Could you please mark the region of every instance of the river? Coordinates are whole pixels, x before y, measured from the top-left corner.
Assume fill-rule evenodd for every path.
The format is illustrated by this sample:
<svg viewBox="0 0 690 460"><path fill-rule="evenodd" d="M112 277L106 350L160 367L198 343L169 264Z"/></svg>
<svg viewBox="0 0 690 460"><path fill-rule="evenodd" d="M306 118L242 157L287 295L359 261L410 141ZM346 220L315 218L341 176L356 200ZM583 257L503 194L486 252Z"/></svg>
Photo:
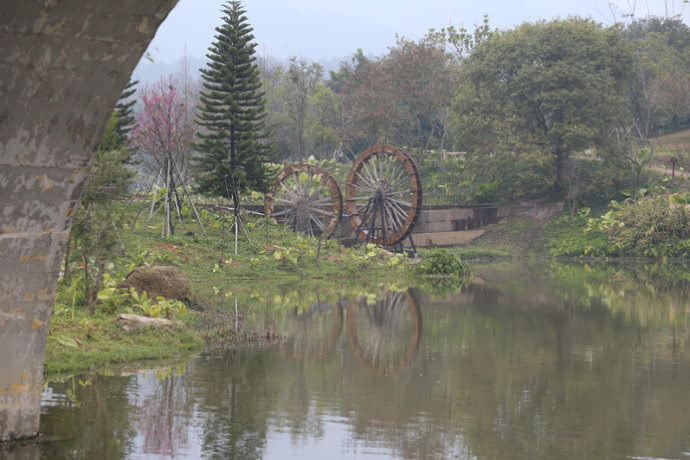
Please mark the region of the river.
<svg viewBox="0 0 690 460"><path fill-rule="evenodd" d="M435 279L418 286L383 285L362 291L333 289L337 283L259 287L238 302L257 328L285 338L278 343L203 354L190 360L72 376L46 384L43 395L40 443L18 448L9 458L159 459L164 458L273 459L434 459L449 458L472 459L690 459L690 268L675 264L611 264L502 262L475 266L475 278L467 285Z"/></svg>

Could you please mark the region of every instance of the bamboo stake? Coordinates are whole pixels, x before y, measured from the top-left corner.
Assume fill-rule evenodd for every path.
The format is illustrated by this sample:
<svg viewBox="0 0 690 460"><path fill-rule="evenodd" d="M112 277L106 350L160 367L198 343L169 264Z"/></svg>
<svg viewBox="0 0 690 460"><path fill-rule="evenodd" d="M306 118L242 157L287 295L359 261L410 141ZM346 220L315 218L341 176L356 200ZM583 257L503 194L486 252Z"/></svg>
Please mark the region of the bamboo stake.
<svg viewBox="0 0 690 460"><path fill-rule="evenodd" d="M187 198L188 199L193 210L196 218L202 230L202 233L205 234L204 226L200 218L195 205L188 192L183 180L181 180L184 193ZM177 172L178 177L182 177L180 171L177 165L173 159L173 166Z"/></svg>

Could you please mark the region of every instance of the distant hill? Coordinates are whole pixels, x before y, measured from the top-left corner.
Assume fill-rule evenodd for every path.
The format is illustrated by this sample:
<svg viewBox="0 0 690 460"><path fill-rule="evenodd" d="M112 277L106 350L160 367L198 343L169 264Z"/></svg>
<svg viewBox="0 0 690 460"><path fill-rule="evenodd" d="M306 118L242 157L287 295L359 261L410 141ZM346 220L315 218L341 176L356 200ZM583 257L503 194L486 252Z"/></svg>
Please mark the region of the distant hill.
<svg viewBox="0 0 690 460"><path fill-rule="evenodd" d="M182 75L185 67L184 59L180 58L177 62L151 62L145 59L141 60L133 72L132 78L140 81L141 85L155 82L169 75ZM199 58L187 58L186 66L188 74L193 78L199 78L199 69L205 65L205 59Z"/></svg>
<svg viewBox="0 0 690 460"><path fill-rule="evenodd" d="M158 81L161 77L165 77L169 75L182 75L185 67L185 63L183 58L173 62L152 62L144 58L139 63L135 69L132 76L134 80L139 80L141 84L152 83ZM330 70L337 70L342 62L350 59L346 57L333 58L325 57L317 61L324 67L324 79L328 79ZM206 58L188 57L186 64L188 75L193 78L199 78L199 71L206 63ZM276 64L285 66L288 62L288 59L283 59L268 57L269 61Z"/></svg>

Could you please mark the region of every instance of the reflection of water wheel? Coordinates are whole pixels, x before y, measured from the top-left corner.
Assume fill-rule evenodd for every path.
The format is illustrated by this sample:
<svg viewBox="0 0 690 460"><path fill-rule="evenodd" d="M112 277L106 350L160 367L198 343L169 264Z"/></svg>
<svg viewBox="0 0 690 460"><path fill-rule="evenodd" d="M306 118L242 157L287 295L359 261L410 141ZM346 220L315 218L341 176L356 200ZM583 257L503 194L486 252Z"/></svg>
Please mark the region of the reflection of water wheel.
<svg viewBox="0 0 690 460"><path fill-rule="evenodd" d="M361 361L381 375L393 375L409 365L417 354L422 335L422 320L419 308L411 295L407 292L389 292L373 306L367 305L366 300L362 299L357 305L352 304L348 307L346 316L347 334L350 346ZM373 327L373 334L364 333L363 328L358 326L358 317L365 316L369 326ZM404 343L395 339L405 339L408 333L409 337L403 351L399 345Z"/></svg>
<svg viewBox="0 0 690 460"><path fill-rule="evenodd" d="M265 195L264 200L265 215L270 218L297 231L313 236L320 236L327 239L336 231L342 212L342 196L336 180L326 171L314 165L297 164L286 167L277 177L270 193ZM278 210L274 209L274 202L281 206Z"/></svg>
<svg viewBox="0 0 690 460"><path fill-rule="evenodd" d="M288 338L282 342L280 348L281 354L287 358L302 361L316 360L321 359L334 348L341 334L343 322L343 311L339 304L334 305L317 303L311 307L309 311L301 315L295 315L290 319L294 322L295 330L288 334ZM333 325L327 328L323 326L332 321Z"/></svg>
<svg viewBox="0 0 690 460"><path fill-rule="evenodd" d="M387 145L376 145L363 152L355 161L347 179L346 190L346 208L357 238L385 246L392 246L402 242L411 232L420 214L422 205L422 188L420 175L414 161L403 150Z"/></svg>

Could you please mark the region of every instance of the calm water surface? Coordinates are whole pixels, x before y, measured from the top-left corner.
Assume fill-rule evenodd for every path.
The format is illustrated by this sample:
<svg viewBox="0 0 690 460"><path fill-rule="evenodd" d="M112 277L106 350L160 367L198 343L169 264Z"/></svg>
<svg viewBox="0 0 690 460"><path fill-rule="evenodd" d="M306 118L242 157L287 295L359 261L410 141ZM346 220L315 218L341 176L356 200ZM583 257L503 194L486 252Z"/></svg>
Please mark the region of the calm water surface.
<svg viewBox="0 0 690 460"><path fill-rule="evenodd" d="M690 459L690 360L688 312L690 308L690 270L685 266L641 266L633 270L618 266L495 264L477 268L477 278L467 287L437 281L416 287L380 287L346 294L337 289L292 286L260 289L239 303L262 328L284 335L286 340L274 346L205 354L188 362L120 375L88 374L48 384L44 392L41 427L47 441L14 453L25 458L90 458L370 459L513 458L520 459L657 458Z"/></svg>

